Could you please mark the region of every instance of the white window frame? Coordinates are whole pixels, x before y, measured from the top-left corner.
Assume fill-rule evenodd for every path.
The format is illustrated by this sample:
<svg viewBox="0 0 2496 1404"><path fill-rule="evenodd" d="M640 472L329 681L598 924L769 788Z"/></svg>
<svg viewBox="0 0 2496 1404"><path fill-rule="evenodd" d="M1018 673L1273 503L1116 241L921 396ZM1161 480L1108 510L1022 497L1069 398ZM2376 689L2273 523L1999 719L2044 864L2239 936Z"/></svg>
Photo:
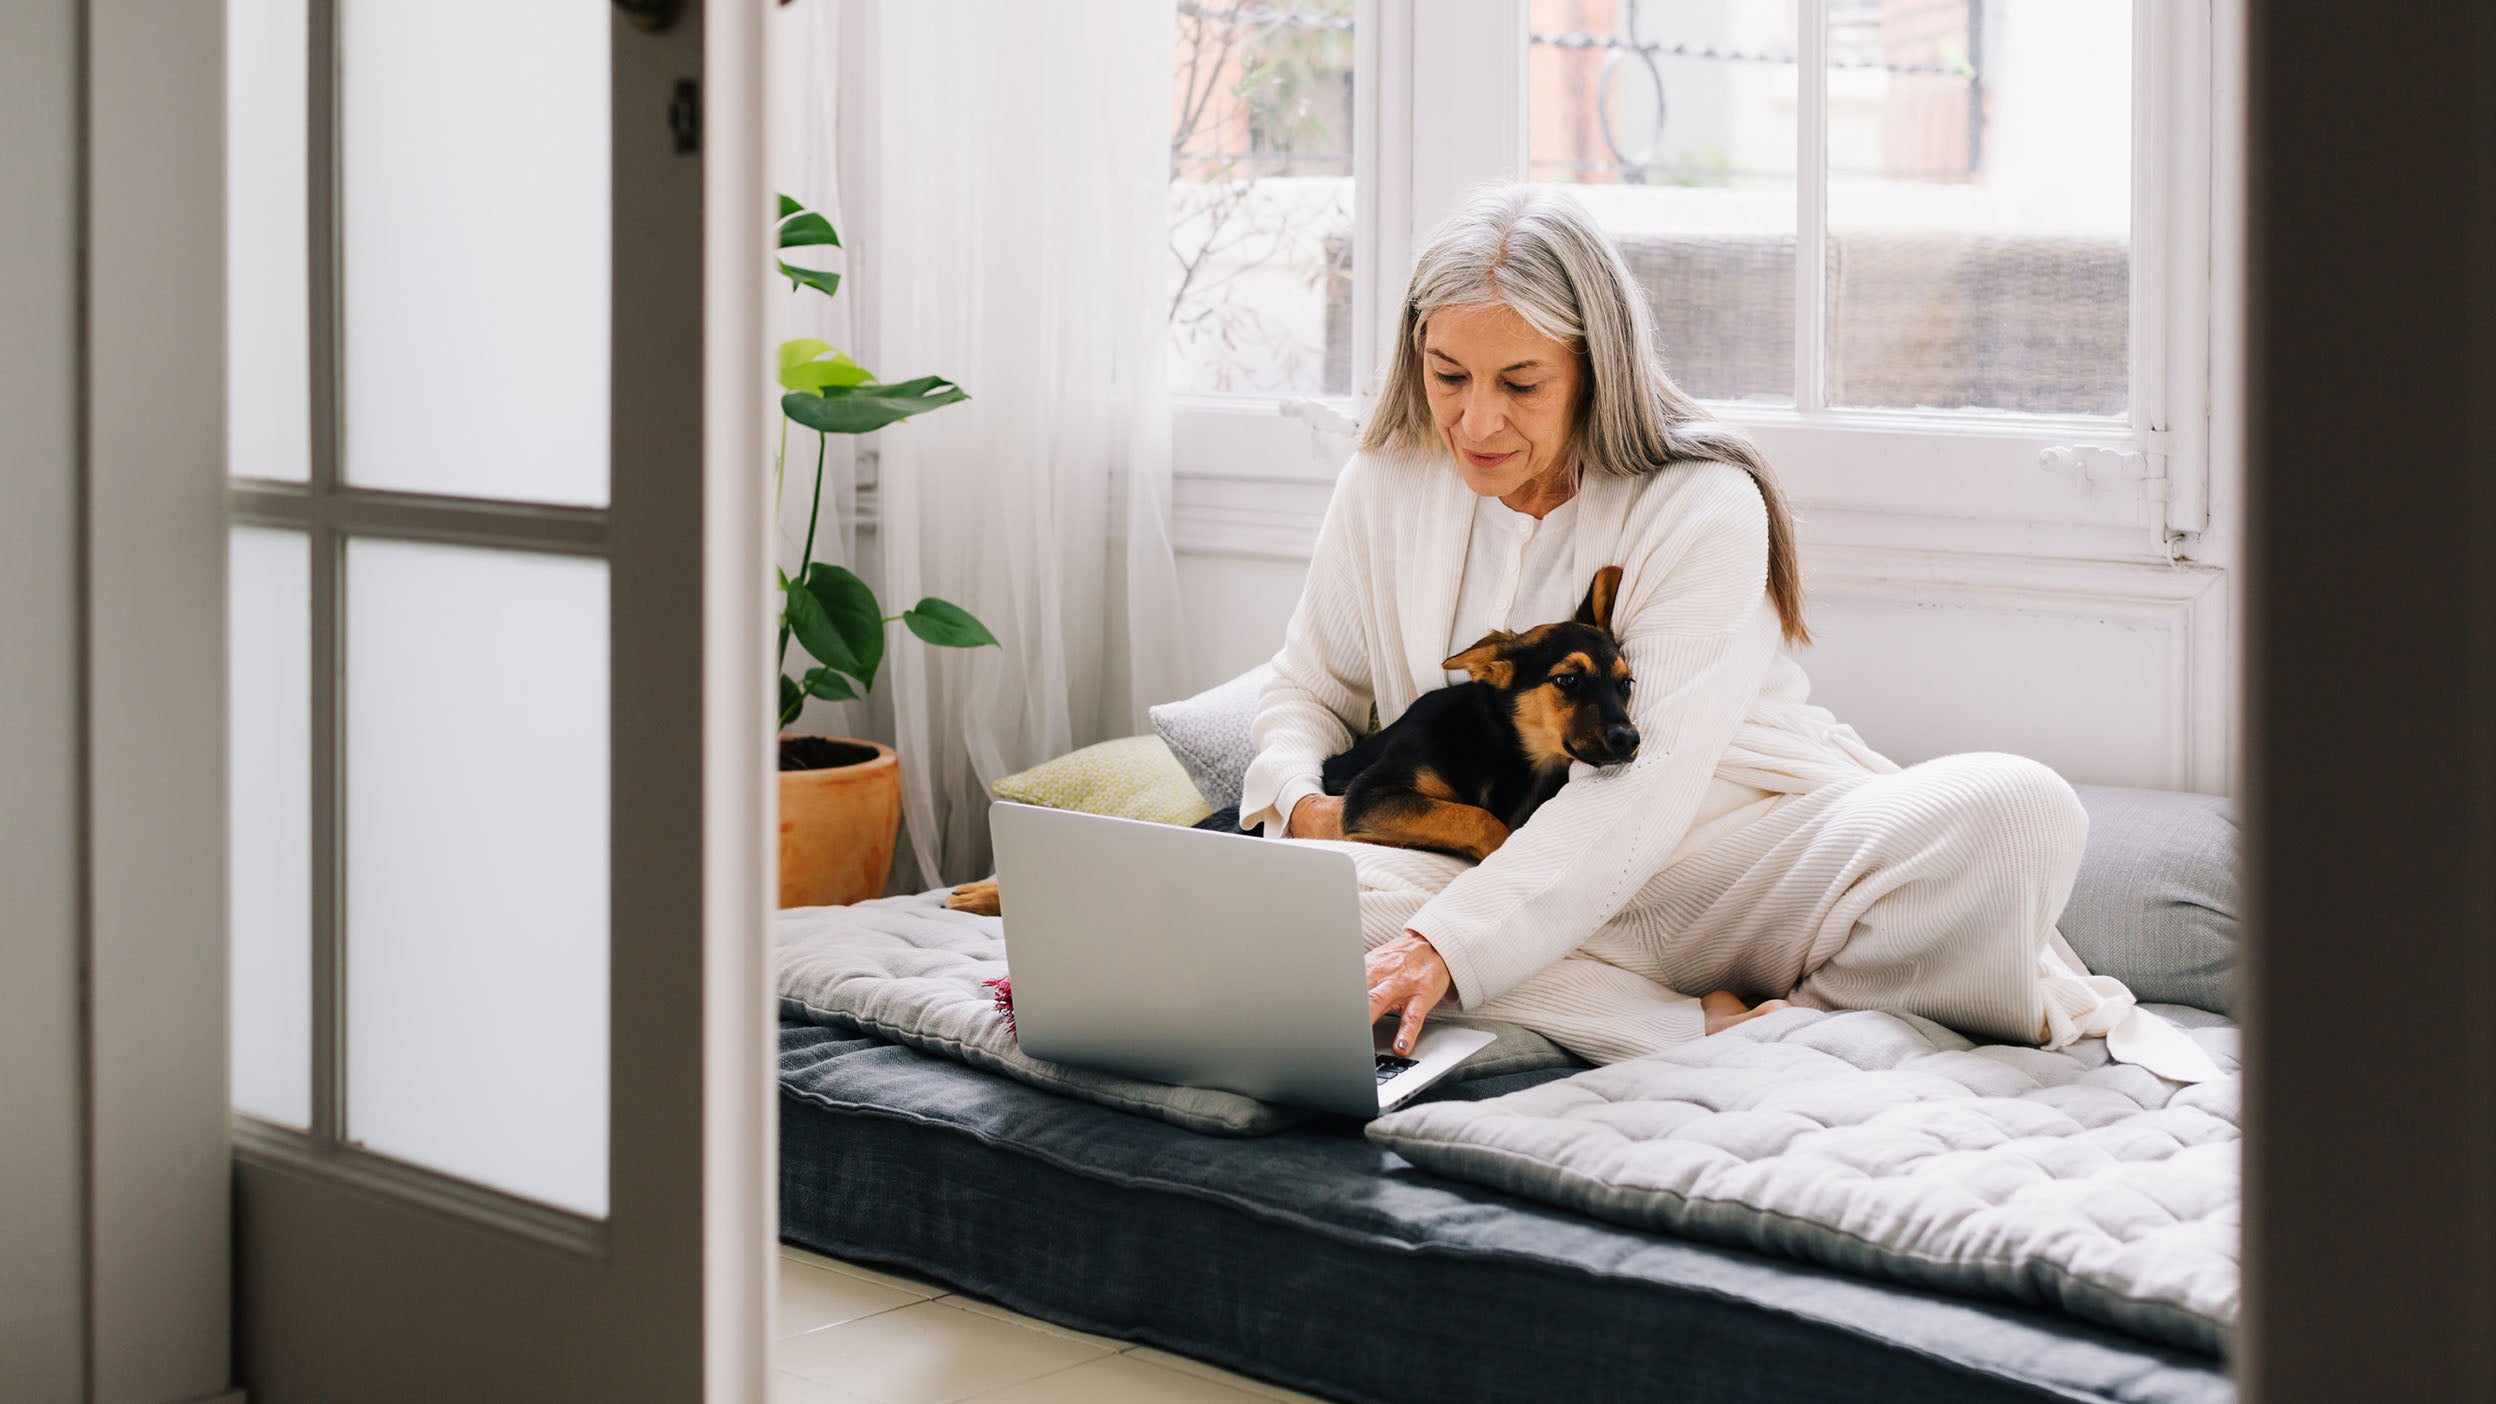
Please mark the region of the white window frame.
<svg viewBox="0 0 2496 1404"><path fill-rule="evenodd" d="M2129 554L2189 558L2210 526L2213 292L2226 284L2211 234L2216 199L2214 9L2242 0L2134 0L2129 411L2118 417L1829 408L1822 392L1825 183L1805 179L1797 213L1797 381L1793 408L1711 401L1710 410L1754 435L1805 509L2139 530ZM1369 390L1382 372L1415 244L1477 181L1522 178L1527 171L1527 0L1358 0L1356 11L1353 384ZM1173 396L1178 545L1280 556L1303 552L1366 398L1189 394ZM1826 0L1793 0L1801 8L1799 170L1824 167Z"/></svg>

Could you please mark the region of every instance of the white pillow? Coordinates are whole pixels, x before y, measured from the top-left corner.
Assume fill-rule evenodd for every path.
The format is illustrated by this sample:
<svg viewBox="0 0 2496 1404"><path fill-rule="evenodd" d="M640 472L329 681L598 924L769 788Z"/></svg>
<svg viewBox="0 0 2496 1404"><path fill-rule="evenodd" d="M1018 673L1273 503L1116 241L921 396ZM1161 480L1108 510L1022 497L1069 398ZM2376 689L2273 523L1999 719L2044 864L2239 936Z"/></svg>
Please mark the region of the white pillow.
<svg viewBox="0 0 2496 1404"><path fill-rule="evenodd" d="M1148 714L1156 731L1208 803L1216 807L1235 806L1240 800L1245 772L1256 752L1249 737L1262 685L1274 673L1270 663L1260 665L1236 677L1185 700L1152 706Z"/></svg>

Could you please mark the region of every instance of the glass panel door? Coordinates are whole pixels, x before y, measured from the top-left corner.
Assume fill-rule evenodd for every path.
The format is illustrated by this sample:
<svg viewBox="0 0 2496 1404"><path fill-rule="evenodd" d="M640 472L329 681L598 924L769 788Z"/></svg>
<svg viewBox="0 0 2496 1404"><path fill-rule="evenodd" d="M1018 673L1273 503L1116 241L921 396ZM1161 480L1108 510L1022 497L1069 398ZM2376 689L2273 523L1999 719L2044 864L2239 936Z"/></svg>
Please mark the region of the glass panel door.
<svg viewBox="0 0 2496 1404"><path fill-rule="evenodd" d="M770 703L763 305L770 207L760 164L761 7L683 4L640 23L600 0L230 0L229 271L231 845L236 1355L254 1401L765 1397L771 1077L766 973Z"/></svg>

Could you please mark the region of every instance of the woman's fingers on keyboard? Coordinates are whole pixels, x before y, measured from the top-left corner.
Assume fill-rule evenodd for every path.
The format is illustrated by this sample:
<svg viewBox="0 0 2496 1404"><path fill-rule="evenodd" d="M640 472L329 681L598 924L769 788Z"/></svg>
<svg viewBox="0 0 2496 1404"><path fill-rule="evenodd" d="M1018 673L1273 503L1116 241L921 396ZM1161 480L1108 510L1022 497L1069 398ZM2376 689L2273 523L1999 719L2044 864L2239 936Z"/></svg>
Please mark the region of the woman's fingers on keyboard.
<svg viewBox="0 0 2496 1404"><path fill-rule="evenodd" d="M1394 1049L1400 1055L1409 1055L1418 1042L1426 1016L1435 1003L1435 999L1425 995L1414 995L1403 1004L1400 1025Z"/></svg>

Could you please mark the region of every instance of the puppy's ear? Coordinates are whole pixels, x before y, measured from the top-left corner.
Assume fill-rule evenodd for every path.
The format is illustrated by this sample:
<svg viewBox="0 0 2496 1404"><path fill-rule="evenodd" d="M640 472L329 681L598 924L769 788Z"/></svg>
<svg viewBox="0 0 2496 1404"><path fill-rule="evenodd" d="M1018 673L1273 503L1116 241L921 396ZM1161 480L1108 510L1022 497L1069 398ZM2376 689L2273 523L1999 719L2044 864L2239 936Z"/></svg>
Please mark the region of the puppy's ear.
<svg viewBox="0 0 2496 1404"><path fill-rule="evenodd" d="M1596 573L1587 596L1574 617L1576 622L1607 630L1611 628L1612 612L1623 571L1619 565L1607 565Z"/></svg>
<svg viewBox="0 0 2496 1404"><path fill-rule="evenodd" d="M1514 681L1515 665L1505 654L1505 647L1514 642L1517 636L1507 630L1494 630L1466 650L1443 661L1442 668L1465 671L1474 679L1502 689Z"/></svg>

